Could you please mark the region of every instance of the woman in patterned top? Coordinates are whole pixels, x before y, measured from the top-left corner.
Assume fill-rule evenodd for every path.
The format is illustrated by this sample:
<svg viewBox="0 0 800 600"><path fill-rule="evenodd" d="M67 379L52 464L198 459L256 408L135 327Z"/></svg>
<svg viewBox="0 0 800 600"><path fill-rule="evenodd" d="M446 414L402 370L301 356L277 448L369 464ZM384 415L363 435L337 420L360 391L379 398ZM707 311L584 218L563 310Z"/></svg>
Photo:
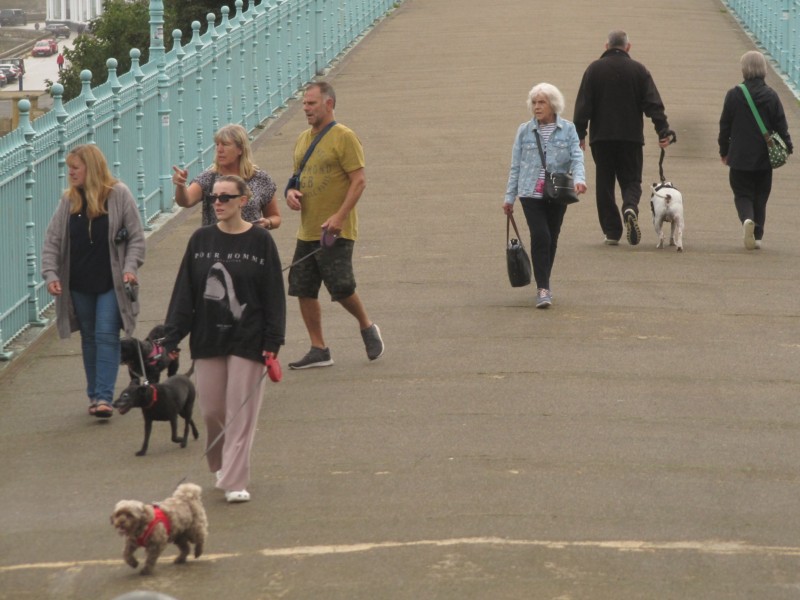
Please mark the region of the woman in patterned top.
<svg viewBox="0 0 800 600"><path fill-rule="evenodd" d="M214 184L219 177L225 175L236 175L245 180L252 193L252 197L242 211L243 219L256 225L269 229L277 229L282 222L277 201L273 202L276 185L268 174L253 163L251 150L246 130L239 124L228 124L219 129L214 137L216 147L215 160L211 167L201 173L187 185L188 171L173 165L173 183L176 187L175 200L180 207L191 207L202 201L202 226L211 225L217 223L213 205L206 197L212 192Z"/></svg>

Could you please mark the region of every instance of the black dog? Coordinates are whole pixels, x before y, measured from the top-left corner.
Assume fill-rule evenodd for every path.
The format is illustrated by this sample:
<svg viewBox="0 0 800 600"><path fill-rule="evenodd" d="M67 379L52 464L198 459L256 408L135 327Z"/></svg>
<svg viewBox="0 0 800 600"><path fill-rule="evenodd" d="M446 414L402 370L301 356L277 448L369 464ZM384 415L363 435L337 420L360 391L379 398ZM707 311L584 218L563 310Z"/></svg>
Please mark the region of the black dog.
<svg viewBox="0 0 800 600"><path fill-rule="evenodd" d="M136 338L125 338L121 339L120 364L127 365L131 383L141 383L143 378L145 383L159 383L161 372L166 369L167 375L171 377L177 373L179 368L179 358L172 359L164 352L162 344L165 333L164 325L156 325L143 341ZM144 364L144 373L140 373Z"/></svg>
<svg viewBox="0 0 800 600"><path fill-rule="evenodd" d="M142 447L135 455L144 456L147 450L153 421L170 421L172 433L172 441L180 444L182 448L186 447L190 426L195 440L200 436L192 418L192 412L196 394L194 385L189 378L183 375L176 375L169 378L162 384L146 384L133 383L126 388L112 405L123 415L132 408L137 407L141 408L144 420L145 430L144 441ZM178 416L183 418L185 422L183 437L177 437Z"/></svg>

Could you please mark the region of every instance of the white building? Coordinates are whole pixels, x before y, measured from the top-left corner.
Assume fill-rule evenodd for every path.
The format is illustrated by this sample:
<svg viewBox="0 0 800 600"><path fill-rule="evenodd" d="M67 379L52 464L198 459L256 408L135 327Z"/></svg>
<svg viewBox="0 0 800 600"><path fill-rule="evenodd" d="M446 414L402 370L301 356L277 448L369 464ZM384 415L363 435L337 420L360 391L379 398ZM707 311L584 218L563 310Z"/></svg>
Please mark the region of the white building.
<svg viewBox="0 0 800 600"><path fill-rule="evenodd" d="M47 0L46 11L46 21L56 21L78 23L86 23L98 17L102 12L102 0Z"/></svg>

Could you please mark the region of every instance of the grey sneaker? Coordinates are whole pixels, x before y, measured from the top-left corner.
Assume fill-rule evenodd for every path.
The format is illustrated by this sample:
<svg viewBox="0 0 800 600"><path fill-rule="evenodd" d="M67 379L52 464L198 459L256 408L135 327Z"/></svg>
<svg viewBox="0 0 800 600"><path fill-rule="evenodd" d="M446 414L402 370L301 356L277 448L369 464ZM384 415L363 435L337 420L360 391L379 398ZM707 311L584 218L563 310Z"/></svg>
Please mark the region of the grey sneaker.
<svg viewBox="0 0 800 600"><path fill-rule="evenodd" d="M549 308L552 304L552 296L550 290L549 290L540 287L537 291L536 302L536 308L543 309Z"/></svg>
<svg viewBox="0 0 800 600"><path fill-rule="evenodd" d="M323 367L333 365L334 361L332 360L329 348L320 348L312 346L307 354L302 358L295 362L289 363L289 368L295 370L316 367Z"/></svg>
<svg viewBox="0 0 800 600"><path fill-rule="evenodd" d="M619 243L619 241L615 239L606 236L604 240L604 245L617 246Z"/></svg>
<svg viewBox="0 0 800 600"><path fill-rule="evenodd" d="M378 327L374 322L371 326L365 329L361 330L362 337L369 360L375 360L381 357L384 352L385 347Z"/></svg>
<svg viewBox="0 0 800 600"><path fill-rule="evenodd" d="M756 248L756 241L754 237L755 222L747 218L743 223L743 235L744 247L748 250L752 250Z"/></svg>
<svg viewBox="0 0 800 600"><path fill-rule="evenodd" d="M638 218L635 211L629 208L624 211L624 219L627 231L627 240L631 246L639 244L641 237L641 233L638 222Z"/></svg>

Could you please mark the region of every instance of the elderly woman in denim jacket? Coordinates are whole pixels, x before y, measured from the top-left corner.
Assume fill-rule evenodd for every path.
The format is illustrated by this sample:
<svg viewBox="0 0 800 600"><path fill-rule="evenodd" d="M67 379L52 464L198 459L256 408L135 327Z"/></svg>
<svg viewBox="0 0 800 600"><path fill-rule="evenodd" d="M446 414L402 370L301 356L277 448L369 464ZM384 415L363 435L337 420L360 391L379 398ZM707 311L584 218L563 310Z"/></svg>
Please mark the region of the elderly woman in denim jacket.
<svg viewBox="0 0 800 600"><path fill-rule="evenodd" d="M537 285L536 308L548 308L552 303L550 278L556 252L558 238L567 206L548 199L545 195L545 169L550 172L571 172L574 180L576 193L581 194L586 191L584 158L574 124L558 116L563 110L565 102L562 94L554 85L540 82L529 91L527 105L534 118L519 127L513 146L511 165L503 207L505 215L513 214L515 200L519 197L531 235L531 249L534 275ZM537 140L541 140L546 165L542 164Z"/></svg>

